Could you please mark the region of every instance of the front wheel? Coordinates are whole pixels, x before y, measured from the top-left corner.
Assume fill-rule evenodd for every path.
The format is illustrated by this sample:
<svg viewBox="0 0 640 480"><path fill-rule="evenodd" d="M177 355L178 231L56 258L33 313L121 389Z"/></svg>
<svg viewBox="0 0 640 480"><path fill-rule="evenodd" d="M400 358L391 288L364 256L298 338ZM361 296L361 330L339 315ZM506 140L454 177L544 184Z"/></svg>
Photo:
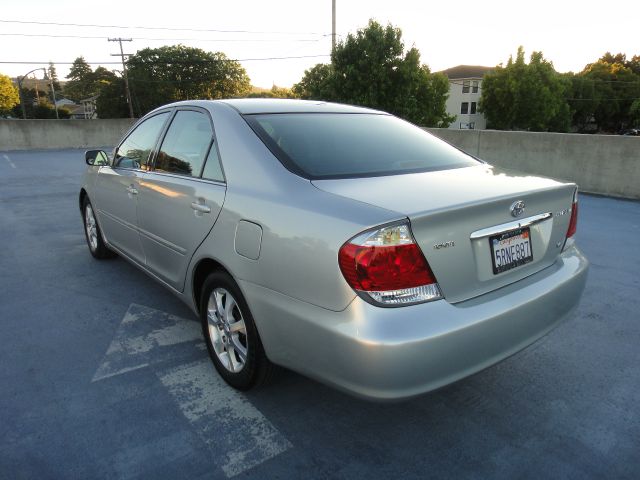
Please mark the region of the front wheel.
<svg viewBox="0 0 640 480"><path fill-rule="evenodd" d="M203 332L210 356L217 371L229 385L240 390L247 390L267 383L272 376L275 367L267 358L250 311L246 302L235 281L226 273L218 271L209 275L204 284L201 297L200 314Z"/></svg>
<svg viewBox="0 0 640 480"><path fill-rule="evenodd" d="M85 197L82 206L82 212L85 236L91 254L94 258L101 259L110 258L116 255L104 244L101 231L96 219L96 216L91 203L87 197Z"/></svg>

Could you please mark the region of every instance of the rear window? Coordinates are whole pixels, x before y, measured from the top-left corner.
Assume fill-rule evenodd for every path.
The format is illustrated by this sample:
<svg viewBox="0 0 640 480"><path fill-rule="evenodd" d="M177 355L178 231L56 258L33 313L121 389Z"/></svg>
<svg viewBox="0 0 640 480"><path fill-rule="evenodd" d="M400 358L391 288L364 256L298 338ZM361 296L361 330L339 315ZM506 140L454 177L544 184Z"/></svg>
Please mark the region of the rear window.
<svg viewBox="0 0 640 480"><path fill-rule="evenodd" d="M291 171L306 178L314 179L359 177L392 175L457 168L479 164L477 160L415 126L394 116L379 114L284 113L280 114L267 114L245 115L245 119L276 157Z"/></svg>

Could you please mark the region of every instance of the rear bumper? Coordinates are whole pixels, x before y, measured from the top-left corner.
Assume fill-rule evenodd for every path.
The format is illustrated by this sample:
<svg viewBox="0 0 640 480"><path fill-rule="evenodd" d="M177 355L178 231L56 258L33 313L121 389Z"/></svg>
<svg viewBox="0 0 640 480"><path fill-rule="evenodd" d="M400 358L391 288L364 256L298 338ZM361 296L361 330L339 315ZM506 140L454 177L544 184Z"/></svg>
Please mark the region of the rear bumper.
<svg viewBox="0 0 640 480"><path fill-rule="evenodd" d="M577 248L573 247L566 250L553 265L512 285L458 304L451 304L443 300L400 308L379 308L365 302L358 297L342 312L334 312L293 299L247 282L239 282L253 312L267 354L273 362L335 386L350 393L370 399L389 400L407 398L436 389L479 371L521 350L547 333L577 305L586 283L588 262Z"/></svg>

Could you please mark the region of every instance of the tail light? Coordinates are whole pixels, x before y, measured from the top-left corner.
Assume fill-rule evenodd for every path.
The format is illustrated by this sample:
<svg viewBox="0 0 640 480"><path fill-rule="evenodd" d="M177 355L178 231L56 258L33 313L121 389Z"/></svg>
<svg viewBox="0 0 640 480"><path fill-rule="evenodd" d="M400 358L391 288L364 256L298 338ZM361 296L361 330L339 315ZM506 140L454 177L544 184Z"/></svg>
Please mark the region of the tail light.
<svg viewBox="0 0 640 480"><path fill-rule="evenodd" d="M406 222L364 232L353 238L341 247L338 258L340 268L348 284L369 302L385 306L400 306L434 300L442 298L438 284L424 256L415 241Z"/></svg>
<svg viewBox="0 0 640 480"><path fill-rule="evenodd" d="M569 225L566 236L567 239L571 237L576 233L577 229L578 211L578 207L577 196L578 195L574 196L574 201L572 205L571 214Z"/></svg>

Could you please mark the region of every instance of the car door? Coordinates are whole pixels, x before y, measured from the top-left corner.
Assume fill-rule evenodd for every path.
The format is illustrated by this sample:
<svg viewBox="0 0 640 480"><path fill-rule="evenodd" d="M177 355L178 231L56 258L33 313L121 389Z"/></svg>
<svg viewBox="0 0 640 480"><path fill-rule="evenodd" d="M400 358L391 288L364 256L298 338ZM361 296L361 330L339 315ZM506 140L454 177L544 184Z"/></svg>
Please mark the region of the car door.
<svg viewBox="0 0 640 480"><path fill-rule="evenodd" d="M93 192L102 230L108 242L139 263L144 264L144 254L138 233L137 200L140 180L149 167L149 163L164 125L170 116L170 109L145 119L133 129L114 151L114 157L111 165L100 168Z"/></svg>
<svg viewBox="0 0 640 480"><path fill-rule="evenodd" d="M188 264L196 249L213 227L223 204L226 191L211 119L206 110L184 107L176 111L166 132L157 153L152 170L146 173L141 181L138 199L138 211L141 243L145 254L147 268L177 290L182 291Z"/></svg>

